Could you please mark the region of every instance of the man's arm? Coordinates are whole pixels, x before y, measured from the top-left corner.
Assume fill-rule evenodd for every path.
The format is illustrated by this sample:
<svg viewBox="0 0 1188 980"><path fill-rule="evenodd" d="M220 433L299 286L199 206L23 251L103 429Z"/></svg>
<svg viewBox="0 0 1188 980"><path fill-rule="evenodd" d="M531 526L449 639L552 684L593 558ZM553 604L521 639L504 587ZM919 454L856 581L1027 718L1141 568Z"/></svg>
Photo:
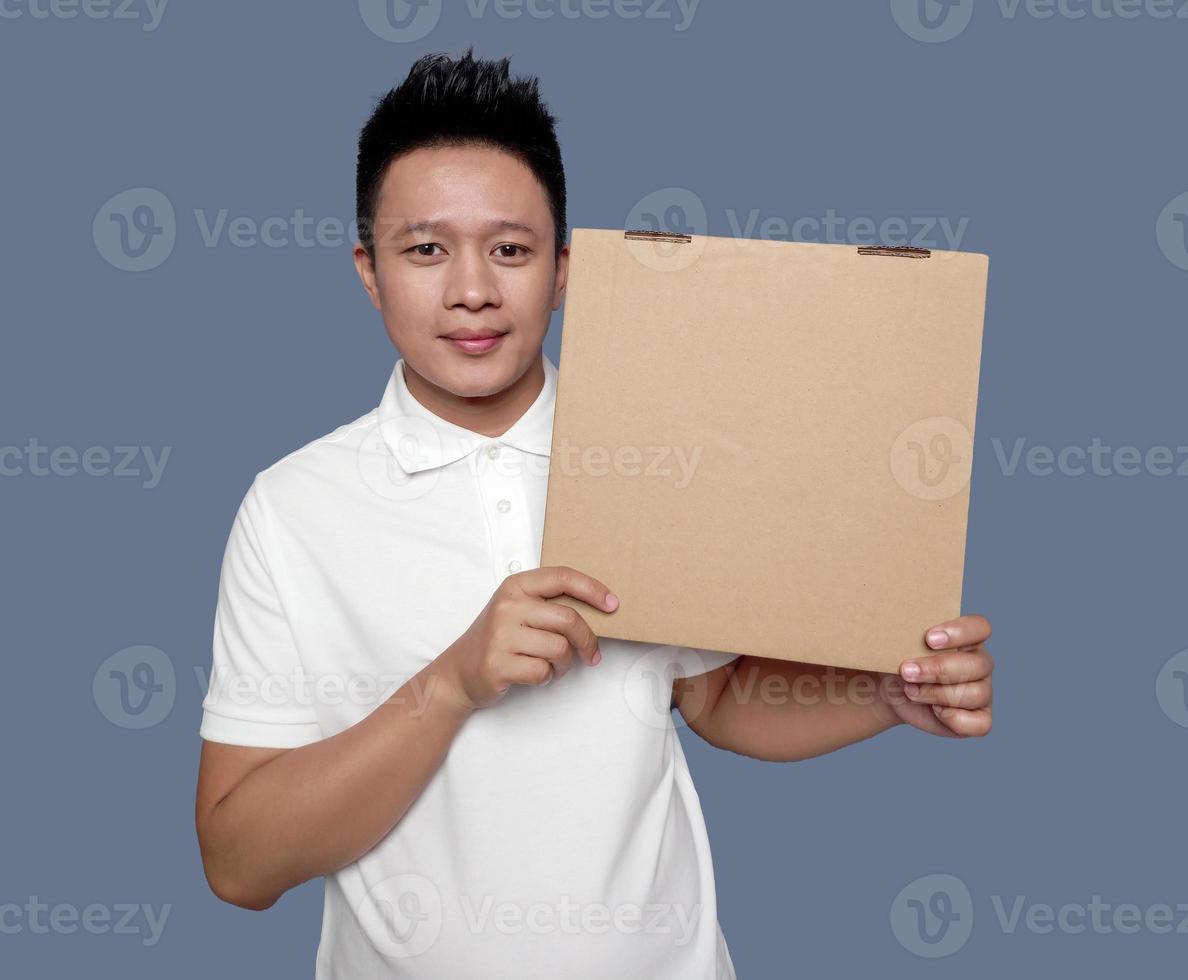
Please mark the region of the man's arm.
<svg viewBox="0 0 1188 980"><path fill-rule="evenodd" d="M288 888L347 866L375 846L401 819L443 761L458 730L473 709L461 703L436 668L437 661L425 667L366 718L334 736L293 749L258 748L203 741L196 802L196 824L205 874L212 890L223 900L251 910L269 909Z"/></svg>
<svg viewBox="0 0 1188 980"><path fill-rule="evenodd" d="M984 616L966 615L931 628L924 637L928 646L940 652L914 658L900 665L900 674L884 674L745 656L706 674L674 681L674 702L691 728L713 745L767 761L793 761L809 758L861 741L903 722L931 734L953 737L983 736L990 731L993 659L983 645L992 630Z"/></svg>
<svg viewBox="0 0 1188 980"><path fill-rule="evenodd" d="M713 746L767 761L796 761L820 755L870 737L901 723L891 706L878 693L879 681L874 675L817 665L740 655L736 660L703 675L674 681L674 700L688 726Z"/></svg>

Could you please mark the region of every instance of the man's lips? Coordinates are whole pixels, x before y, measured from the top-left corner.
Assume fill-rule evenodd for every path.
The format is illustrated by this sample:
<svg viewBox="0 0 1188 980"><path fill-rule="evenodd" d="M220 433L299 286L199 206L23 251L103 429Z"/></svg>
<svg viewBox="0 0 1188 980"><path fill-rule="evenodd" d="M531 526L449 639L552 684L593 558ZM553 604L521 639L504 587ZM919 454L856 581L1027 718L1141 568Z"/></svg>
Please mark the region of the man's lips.
<svg viewBox="0 0 1188 980"><path fill-rule="evenodd" d="M467 353L482 353L494 348L506 334L499 333L470 338L463 336L455 337L449 336L443 337L455 347Z"/></svg>
<svg viewBox="0 0 1188 980"><path fill-rule="evenodd" d="M447 339L460 340L472 340L487 339L505 334L508 331L500 331L488 328L476 331L464 329L455 331L443 336Z"/></svg>

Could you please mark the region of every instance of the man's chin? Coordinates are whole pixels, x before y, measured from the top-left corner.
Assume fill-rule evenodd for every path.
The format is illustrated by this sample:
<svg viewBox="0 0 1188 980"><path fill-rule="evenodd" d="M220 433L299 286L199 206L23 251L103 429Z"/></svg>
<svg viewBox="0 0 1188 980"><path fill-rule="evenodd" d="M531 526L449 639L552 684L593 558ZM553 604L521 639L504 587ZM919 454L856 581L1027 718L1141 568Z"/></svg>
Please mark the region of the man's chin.
<svg viewBox="0 0 1188 980"><path fill-rule="evenodd" d="M438 379L438 386L459 397L473 398L493 395L507 388L517 380L521 372L517 353L501 342L488 352L478 355L459 350L454 344L442 338L441 343L443 350L434 360L434 371L432 377Z"/></svg>

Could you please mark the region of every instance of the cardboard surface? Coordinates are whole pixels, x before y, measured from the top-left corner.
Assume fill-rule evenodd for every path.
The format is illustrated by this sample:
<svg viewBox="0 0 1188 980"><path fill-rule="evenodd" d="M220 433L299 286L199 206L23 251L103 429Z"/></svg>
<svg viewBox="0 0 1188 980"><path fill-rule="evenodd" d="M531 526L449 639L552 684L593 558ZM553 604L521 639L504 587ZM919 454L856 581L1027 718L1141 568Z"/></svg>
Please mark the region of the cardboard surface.
<svg viewBox="0 0 1188 980"><path fill-rule="evenodd" d="M577 229L572 234L541 563L571 565L604 581L621 600L610 615L566 595L552 600L575 607L601 636L880 671L897 671L902 660L928 652L922 637L929 626L960 614L967 516L988 261L983 254Z"/></svg>

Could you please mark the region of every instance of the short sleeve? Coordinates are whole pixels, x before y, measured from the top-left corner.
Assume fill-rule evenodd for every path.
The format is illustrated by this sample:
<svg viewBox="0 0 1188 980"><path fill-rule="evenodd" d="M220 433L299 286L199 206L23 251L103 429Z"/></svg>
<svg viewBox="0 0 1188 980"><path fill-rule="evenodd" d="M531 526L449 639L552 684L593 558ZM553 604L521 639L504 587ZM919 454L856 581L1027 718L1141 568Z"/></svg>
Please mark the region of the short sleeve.
<svg viewBox="0 0 1188 980"><path fill-rule="evenodd" d="M678 652L676 660L681 676L691 677L706 673L725 665L738 658L741 654L728 652L706 650L701 648L683 647L677 647Z"/></svg>
<svg viewBox="0 0 1188 980"><path fill-rule="evenodd" d="M267 520L257 481L253 481L236 514L222 560L213 635L211 672L199 733L205 740L257 747L293 748L317 741L323 737L313 704L307 698L298 652L271 573L262 530Z"/></svg>

